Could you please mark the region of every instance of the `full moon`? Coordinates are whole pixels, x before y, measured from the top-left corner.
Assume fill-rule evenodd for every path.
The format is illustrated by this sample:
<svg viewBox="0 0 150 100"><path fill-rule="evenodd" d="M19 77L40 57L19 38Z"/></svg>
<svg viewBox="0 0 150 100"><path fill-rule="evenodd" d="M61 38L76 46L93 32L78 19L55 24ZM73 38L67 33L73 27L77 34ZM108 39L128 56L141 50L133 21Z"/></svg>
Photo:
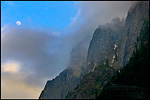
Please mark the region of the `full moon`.
<svg viewBox="0 0 150 100"><path fill-rule="evenodd" d="M15 23L19 26L22 24L20 23L22 22L18 21Z"/></svg>

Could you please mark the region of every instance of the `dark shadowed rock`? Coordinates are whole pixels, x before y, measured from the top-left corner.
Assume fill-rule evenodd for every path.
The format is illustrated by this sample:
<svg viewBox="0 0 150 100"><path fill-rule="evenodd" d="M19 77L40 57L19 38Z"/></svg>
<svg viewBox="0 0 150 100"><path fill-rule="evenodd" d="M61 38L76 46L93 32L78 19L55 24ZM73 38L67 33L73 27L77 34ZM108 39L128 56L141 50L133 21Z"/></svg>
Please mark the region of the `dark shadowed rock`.
<svg viewBox="0 0 150 100"><path fill-rule="evenodd" d="M87 45L90 39L86 39L81 42L75 47L74 48L71 53L70 62L67 68L58 76L54 79L49 81L47 81L46 85L39 98L42 99L48 98L51 99L56 99L72 98L77 99L75 98L82 99L94 99L103 88L110 80L111 78L115 73L115 72L127 64L128 61L132 54L135 47L134 43L136 42L137 38L140 34L140 31L144 22L144 20L149 20L149 2L147 2L142 1L136 3L129 9L128 14L126 19L119 20L121 19L117 18L114 18L111 23L107 23L106 25L99 25L97 29L95 31L89 46ZM142 96L145 94L138 94ZM117 87L115 88L111 88L113 89L117 89ZM137 94L133 95L136 96Z"/></svg>
<svg viewBox="0 0 150 100"><path fill-rule="evenodd" d="M149 20L149 2L145 2L141 1L142 2L138 2L135 4L129 9L127 17L125 21L124 19L120 21L120 19L118 18L113 19L112 22L105 25L99 25L99 26L95 31L89 46L87 58L87 65L86 63L87 68L87 72L89 72L80 82L74 90L67 95L67 98L82 99L92 99L96 98L96 96L97 92L93 93L92 89L94 89L98 85L95 83L95 79L99 78L100 79L98 83L100 85L97 91L101 91L103 87L109 80L112 75L115 71L119 70L125 65L126 65L133 52L135 48L135 43L137 39L138 38L136 37L140 35L140 31L144 22L144 20ZM97 70L94 70L100 65L106 65L107 63L109 67L101 67L102 72L97 73ZM102 83L105 81L105 84ZM125 24L124 25L124 20L125 22Z"/></svg>

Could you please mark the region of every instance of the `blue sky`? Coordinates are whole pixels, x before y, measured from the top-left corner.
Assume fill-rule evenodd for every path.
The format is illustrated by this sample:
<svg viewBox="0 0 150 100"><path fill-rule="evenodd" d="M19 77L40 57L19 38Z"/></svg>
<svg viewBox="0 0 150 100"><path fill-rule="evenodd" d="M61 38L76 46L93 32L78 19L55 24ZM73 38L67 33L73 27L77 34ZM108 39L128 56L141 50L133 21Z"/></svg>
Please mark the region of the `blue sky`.
<svg viewBox="0 0 150 100"><path fill-rule="evenodd" d="M54 78L58 74L67 67L67 63L69 58L69 54L68 50L66 50L68 46L66 42L61 38L58 39L56 34L67 35L69 34L63 31L69 28L76 20L79 15L79 9L76 5L76 2L72 1L58 1L60 2L54 1L1 1L1 45L2 49L1 56L2 60L1 61L2 75L1 79L2 87L2 98L38 98L47 80ZM61 50L63 52L60 52L60 48ZM16 58L19 57L19 59ZM50 53L53 52L55 53Z"/></svg>
<svg viewBox="0 0 150 100"><path fill-rule="evenodd" d="M68 67L71 52L75 45L79 43L84 39L88 37L88 39L92 38L93 33L99 24L104 24L110 22L112 18L125 16L128 10L130 3L125 1L123 2L101 2L97 1L93 2L85 1L87 2L65 1L5 1L1 1L1 63L1 70L2 75L1 80L2 87L1 92L2 98L34 98L38 98L45 85L47 81L54 78L61 73L64 69ZM89 42L85 42L87 46Z"/></svg>
<svg viewBox="0 0 150 100"><path fill-rule="evenodd" d="M16 25L16 21L20 21L21 22L21 26L33 28L40 28L38 29L46 28L50 28L54 30L60 30L69 26L72 21L72 18L75 17L78 11L78 9L75 5L75 2L71 1L67 1L63 2L59 1L40 1L36 2L32 1L1 1L1 27L3 27L8 24L15 25Z"/></svg>

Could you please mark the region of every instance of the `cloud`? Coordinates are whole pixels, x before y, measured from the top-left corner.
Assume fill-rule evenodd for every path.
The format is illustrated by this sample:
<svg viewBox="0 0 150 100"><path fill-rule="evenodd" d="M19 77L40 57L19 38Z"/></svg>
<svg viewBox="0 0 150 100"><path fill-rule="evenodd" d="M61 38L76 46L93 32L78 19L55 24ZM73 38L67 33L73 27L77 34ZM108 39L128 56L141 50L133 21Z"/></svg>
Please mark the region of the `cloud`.
<svg viewBox="0 0 150 100"><path fill-rule="evenodd" d="M71 26L75 23L81 14L81 10L79 8L78 11L76 15L74 16L76 17L71 18L72 21L70 25Z"/></svg>
<svg viewBox="0 0 150 100"><path fill-rule="evenodd" d="M15 4L11 1L5 1L6 4L11 6Z"/></svg>
<svg viewBox="0 0 150 100"><path fill-rule="evenodd" d="M93 34L97 27L101 24L102 25L111 22L113 18L117 17L122 18L122 17L125 18L127 14L128 10L131 5L131 2L129 1L88 1L86 2L80 1L75 3L79 10L80 9L77 14L78 16L77 18L75 17L76 20L73 20L67 30L70 30L70 38L68 38L68 41L71 41L71 43L76 44L80 41L85 38L89 39L89 42L87 42L87 46L88 45L91 39ZM80 14L78 14L79 13L80 11Z"/></svg>
<svg viewBox="0 0 150 100"><path fill-rule="evenodd" d="M55 37L51 35L51 31L50 33L47 33L43 31L31 29L26 28L22 29L14 28L2 35L1 41L2 53L2 63L7 61L8 59L13 61L14 60L19 62L23 62L23 64L22 66L27 69L29 69L33 71L39 75L43 75L47 74L49 69L54 70L55 70L55 67L52 65L54 64L56 59L51 51L53 51L51 45L53 42L53 40ZM50 73L50 75L54 74L56 73Z"/></svg>
<svg viewBox="0 0 150 100"><path fill-rule="evenodd" d="M9 25L6 25L1 28L1 33L3 33L6 29L8 26Z"/></svg>
<svg viewBox="0 0 150 100"><path fill-rule="evenodd" d="M19 26L22 24L20 23L22 22L18 21L15 23Z"/></svg>
<svg viewBox="0 0 150 100"><path fill-rule="evenodd" d="M9 63L4 63L6 64L2 65L2 67L1 67L3 72L7 72L16 73L19 71L20 64L17 62L7 62Z"/></svg>
<svg viewBox="0 0 150 100"><path fill-rule="evenodd" d="M15 79L15 81L7 77L2 77L1 80L1 99L13 99L11 98L15 99L19 99L17 98L22 99L38 99L38 98L40 94L39 90L40 91L42 91L42 87L38 87L33 85L24 84L26 83L22 82L19 80L16 81Z"/></svg>
<svg viewBox="0 0 150 100"><path fill-rule="evenodd" d="M121 17L126 17L129 8L131 3L127 1L120 2L116 2L92 1L86 2L77 2L78 8L79 9L76 15L72 20L69 27L65 29L70 31L64 35L63 32L57 30L54 32L50 30L43 30L26 28L22 28L14 27L9 30L7 26L5 29L5 33L1 35L1 55L2 61L1 59L2 69L2 97L17 98L38 98L41 91L41 86L43 90L45 84L47 80L53 78L66 68L69 62L69 58L73 47L81 41L85 41L84 44L86 48L84 52L87 52L90 41L95 30L99 24L104 24L110 22L113 18L118 17L123 18ZM15 24L21 25L20 20Z"/></svg>
<svg viewBox="0 0 150 100"><path fill-rule="evenodd" d="M99 25L100 24L105 24L111 22L112 19L116 17L120 17L120 18L124 17L125 18L127 14L128 10L131 5L131 1L91 1L85 2L79 1L81 2L77 2L76 5L78 5L78 6L80 10L80 18L81 16L80 20L77 20L75 25L74 23L74 27L78 25L79 22L80 24L80 21L84 22L82 26L86 26L85 27L90 24L92 27L94 24L94 27Z"/></svg>
<svg viewBox="0 0 150 100"><path fill-rule="evenodd" d="M59 55L57 55L59 51L62 46L59 49L55 48L55 45L59 44L59 41L57 36L52 33L54 32L49 31L49 32L41 30L36 29L22 28L18 28L14 27L10 29L5 28L7 31L3 34L1 36L1 61L2 75L3 79L12 80L13 84L5 84L5 87L9 87L13 86L19 88L19 89L10 88L9 91L5 90L5 89L1 92L6 91L2 94L4 98L10 97L8 98L17 98L21 97L21 93L26 93L26 94L22 94L22 98L27 97L25 98L35 97L33 98L38 98L37 95L33 94L33 96L29 95L27 95L28 93L21 89L27 89L31 90L36 88L33 86L40 87L44 87L45 84L48 79L51 79L56 76L59 72L63 70L63 68L60 68L66 66L64 62L57 64L59 59L58 60ZM20 86L18 82L22 82L20 83L26 85L25 88L19 87ZM39 94L40 94L41 90L42 89L37 89L39 90L35 92ZM20 94L20 96L18 96L18 91ZM17 85L14 85L15 81ZM4 84L2 84L2 87L4 87ZM32 89L29 89L29 87L32 88Z"/></svg>

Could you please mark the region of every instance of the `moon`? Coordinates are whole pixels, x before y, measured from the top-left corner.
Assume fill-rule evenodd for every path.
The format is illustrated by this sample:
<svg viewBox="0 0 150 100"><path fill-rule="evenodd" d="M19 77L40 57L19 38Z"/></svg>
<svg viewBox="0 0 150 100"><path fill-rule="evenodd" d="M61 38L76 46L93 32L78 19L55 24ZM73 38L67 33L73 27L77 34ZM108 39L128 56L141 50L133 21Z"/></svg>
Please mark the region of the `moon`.
<svg viewBox="0 0 150 100"><path fill-rule="evenodd" d="M22 24L20 23L22 22L18 21L15 23L19 26Z"/></svg>

